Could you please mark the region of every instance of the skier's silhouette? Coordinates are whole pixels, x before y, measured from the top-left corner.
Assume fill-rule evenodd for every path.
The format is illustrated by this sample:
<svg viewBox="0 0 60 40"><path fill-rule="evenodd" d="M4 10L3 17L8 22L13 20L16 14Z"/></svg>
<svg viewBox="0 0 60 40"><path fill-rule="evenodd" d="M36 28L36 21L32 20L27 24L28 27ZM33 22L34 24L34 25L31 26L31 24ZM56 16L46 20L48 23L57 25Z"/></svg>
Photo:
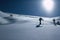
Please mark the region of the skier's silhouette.
<svg viewBox="0 0 60 40"><path fill-rule="evenodd" d="M57 24L60 25L60 22L58 20Z"/></svg>
<svg viewBox="0 0 60 40"><path fill-rule="evenodd" d="M40 18L39 19L39 25L41 25L41 21L44 19Z"/></svg>
<svg viewBox="0 0 60 40"><path fill-rule="evenodd" d="M39 19L39 24L35 27L40 27L41 23L41 21L44 19L40 18Z"/></svg>
<svg viewBox="0 0 60 40"><path fill-rule="evenodd" d="M55 19L53 19L53 24L56 25Z"/></svg>

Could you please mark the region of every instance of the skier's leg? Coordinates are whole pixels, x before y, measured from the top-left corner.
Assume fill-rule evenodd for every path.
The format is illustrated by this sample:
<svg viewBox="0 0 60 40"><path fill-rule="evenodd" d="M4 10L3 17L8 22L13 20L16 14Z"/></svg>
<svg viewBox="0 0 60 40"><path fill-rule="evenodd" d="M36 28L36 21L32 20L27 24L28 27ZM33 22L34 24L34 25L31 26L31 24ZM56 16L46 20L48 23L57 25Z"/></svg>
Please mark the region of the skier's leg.
<svg viewBox="0 0 60 40"><path fill-rule="evenodd" d="M38 24L41 25L41 22Z"/></svg>

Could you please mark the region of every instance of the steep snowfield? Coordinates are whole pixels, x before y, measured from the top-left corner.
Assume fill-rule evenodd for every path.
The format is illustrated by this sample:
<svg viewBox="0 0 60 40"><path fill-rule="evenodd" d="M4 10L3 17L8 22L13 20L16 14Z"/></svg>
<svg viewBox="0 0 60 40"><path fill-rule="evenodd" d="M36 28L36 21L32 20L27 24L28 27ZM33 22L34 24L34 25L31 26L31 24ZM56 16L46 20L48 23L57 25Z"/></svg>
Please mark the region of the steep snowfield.
<svg viewBox="0 0 60 40"><path fill-rule="evenodd" d="M0 40L60 40L60 25L56 25L56 26L52 23L52 19L54 18L41 17L45 20L41 22L43 23L42 24L41 27L36 28L38 27L35 26L39 24L39 16L35 16L23 15L13 14L13 17L8 16L11 14L9 13L10 14L6 13L0 11ZM57 19L59 17L54 17Z"/></svg>

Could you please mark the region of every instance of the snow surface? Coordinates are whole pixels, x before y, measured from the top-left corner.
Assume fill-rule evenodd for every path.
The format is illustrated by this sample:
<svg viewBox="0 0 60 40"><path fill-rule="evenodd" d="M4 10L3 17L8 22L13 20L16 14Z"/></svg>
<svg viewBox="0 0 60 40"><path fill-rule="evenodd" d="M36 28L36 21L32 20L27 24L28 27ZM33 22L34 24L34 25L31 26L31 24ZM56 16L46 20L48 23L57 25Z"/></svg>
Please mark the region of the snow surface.
<svg viewBox="0 0 60 40"><path fill-rule="evenodd" d="M0 40L60 40L60 25L56 25L56 26L53 24L52 19L55 18L57 19L58 17L49 18L47 17L41 17L45 20L43 22L42 20L42 24L41 27L37 27L35 26L39 24L39 16L36 16L24 15L13 14L13 17L8 16L13 13L5 13L1 11L0 12ZM13 20L10 20L11 19Z"/></svg>

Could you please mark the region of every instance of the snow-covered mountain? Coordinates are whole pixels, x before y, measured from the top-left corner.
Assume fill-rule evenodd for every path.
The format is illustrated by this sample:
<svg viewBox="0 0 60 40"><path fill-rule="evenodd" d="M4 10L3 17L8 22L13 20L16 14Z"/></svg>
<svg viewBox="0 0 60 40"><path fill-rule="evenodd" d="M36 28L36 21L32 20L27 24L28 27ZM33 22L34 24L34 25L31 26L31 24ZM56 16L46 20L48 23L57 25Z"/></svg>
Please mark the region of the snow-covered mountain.
<svg viewBox="0 0 60 40"><path fill-rule="evenodd" d="M0 17L1 21L0 19L0 24L8 24L13 20L8 20L11 19L15 19L12 21L16 20L14 21L17 22L21 21L19 22L24 21L30 21L28 20L34 21L30 19L37 18L39 18L37 16L33 16L27 15L20 15L11 13L5 13L1 11L0 12ZM14 16L12 18L10 15L11 14Z"/></svg>
<svg viewBox="0 0 60 40"><path fill-rule="evenodd" d="M8 24L12 22L12 20L9 20L9 18L14 19L15 22L18 22L21 21L19 22L24 21L31 21L38 22L40 17L38 16L25 15L13 14L13 13L7 13L0 11L0 17L1 21L0 19L0 24ZM45 22L52 22L52 19L54 18L42 17L43 18ZM10 17L11 14L14 16L12 17ZM59 17L54 17L56 19ZM8 18L5 18L6 17Z"/></svg>
<svg viewBox="0 0 60 40"><path fill-rule="evenodd" d="M52 20L55 19L57 20L60 19L59 17L51 17L53 18L46 17L42 17L44 20L43 22L42 20L42 24L41 27L36 28L38 27L35 26L39 24L39 18L41 17L38 16L25 15L21 15L11 13L7 13L0 11L0 40L60 40L60 25L55 25L57 26L54 25ZM14 16L11 17L10 15L12 14Z"/></svg>

